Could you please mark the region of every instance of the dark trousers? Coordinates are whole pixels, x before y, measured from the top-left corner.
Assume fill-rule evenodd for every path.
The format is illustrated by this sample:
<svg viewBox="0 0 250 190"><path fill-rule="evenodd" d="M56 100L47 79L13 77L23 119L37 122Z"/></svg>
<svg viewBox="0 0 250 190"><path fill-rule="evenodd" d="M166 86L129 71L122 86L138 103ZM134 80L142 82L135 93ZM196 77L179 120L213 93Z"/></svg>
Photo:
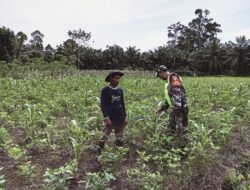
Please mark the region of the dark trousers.
<svg viewBox="0 0 250 190"><path fill-rule="evenodd" d="M119 146L123 146L123 134L125 126L125 123L121 123L123 124L115 125L108 125L104 127L103 131L103 135L99 141L99 144L101 148L103 148L105 143L108 139L113 129L114 129L116 138L116 145Z"/></svg>

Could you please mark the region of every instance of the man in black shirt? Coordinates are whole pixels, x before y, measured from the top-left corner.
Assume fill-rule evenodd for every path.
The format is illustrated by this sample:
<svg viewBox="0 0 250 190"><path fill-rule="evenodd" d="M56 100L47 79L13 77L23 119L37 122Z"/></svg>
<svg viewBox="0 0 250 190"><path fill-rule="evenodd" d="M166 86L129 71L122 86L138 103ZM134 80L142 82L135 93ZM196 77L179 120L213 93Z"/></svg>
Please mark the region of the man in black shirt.
<svg viewBox="0 0 250 190"><path fill-rule="evenodd" d="M110 72L104 81L109 82L109 85L106 86L102 89L101 94L101 109L104 117L104 121L105 127L103 130L103 135L99 141L99 145L102 150L103 147L114 127L116 139L116 145L119 146L123 146L123 132L126 125L128 121L126 114L125 106L124 101L123 90L118 86L119 82L119 80L124 74L121 72Z"/></svg>

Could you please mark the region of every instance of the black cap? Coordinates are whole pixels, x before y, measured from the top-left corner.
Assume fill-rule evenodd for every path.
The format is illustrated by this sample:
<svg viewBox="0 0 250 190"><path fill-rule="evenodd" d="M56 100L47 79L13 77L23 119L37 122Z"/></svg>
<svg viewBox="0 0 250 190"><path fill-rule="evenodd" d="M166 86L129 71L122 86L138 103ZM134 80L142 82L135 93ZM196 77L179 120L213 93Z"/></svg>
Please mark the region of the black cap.
<svg viewBox="0 0 250 190"><path fill-rule="evenodd" d="M113 71L111 72L106 76L105 80L106 82L110 82L110 79L113 77L118 75L118 76L122 77L124 74L124 73L117 71Z"/></svg>

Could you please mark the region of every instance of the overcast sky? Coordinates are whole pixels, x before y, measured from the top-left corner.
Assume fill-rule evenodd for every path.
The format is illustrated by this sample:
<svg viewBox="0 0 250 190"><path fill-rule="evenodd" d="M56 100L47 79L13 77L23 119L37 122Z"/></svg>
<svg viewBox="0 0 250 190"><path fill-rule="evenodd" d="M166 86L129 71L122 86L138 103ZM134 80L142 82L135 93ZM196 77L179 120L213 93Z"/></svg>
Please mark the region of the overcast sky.
<svg viewBox="0 0 250 190"><path fill-rule="evenodd" d="M4 26L9 28L15 32L22 31L27 34L30 40L30 34L37 29L45 35L44 39L44 45L50 44L54 47L60 44L68 38L67 34L68 30L78 29L80 28L92 33L92 47L105 49L106 45L111 45L116 44L123 47L134 46L144 51L150 49L166 44L167 38L167 27L179 21L186 25L195 17L194 12L196 8L207 9L210 11L210 17L221 25L222 32L219 36L223 42L231 40L234 41L235 37L241 35L245 35L249 40L250 36L250 0L0 0L0 27Z"/></svg>

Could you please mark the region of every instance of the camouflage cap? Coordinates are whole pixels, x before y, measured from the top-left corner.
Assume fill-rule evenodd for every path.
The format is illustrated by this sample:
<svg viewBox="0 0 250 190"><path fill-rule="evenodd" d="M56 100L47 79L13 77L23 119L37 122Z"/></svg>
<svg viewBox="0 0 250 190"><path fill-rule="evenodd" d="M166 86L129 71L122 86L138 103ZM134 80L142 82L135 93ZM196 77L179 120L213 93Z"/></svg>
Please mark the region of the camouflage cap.
<svg viewBox="0 0 250 190"><path fill-rule="evenodd" d="M158 71L167 71L168 70L166 66L165 65L161 65L158 67Z"/></svg>
<svg viewBox="0 0 250 190"><path fill-rule="evenodd" d="M160 65L157 70L156 75L156 77L159 77L159 72L161 71L165 71L163 72L168 71L168 68L164 65Z"/></svg>

